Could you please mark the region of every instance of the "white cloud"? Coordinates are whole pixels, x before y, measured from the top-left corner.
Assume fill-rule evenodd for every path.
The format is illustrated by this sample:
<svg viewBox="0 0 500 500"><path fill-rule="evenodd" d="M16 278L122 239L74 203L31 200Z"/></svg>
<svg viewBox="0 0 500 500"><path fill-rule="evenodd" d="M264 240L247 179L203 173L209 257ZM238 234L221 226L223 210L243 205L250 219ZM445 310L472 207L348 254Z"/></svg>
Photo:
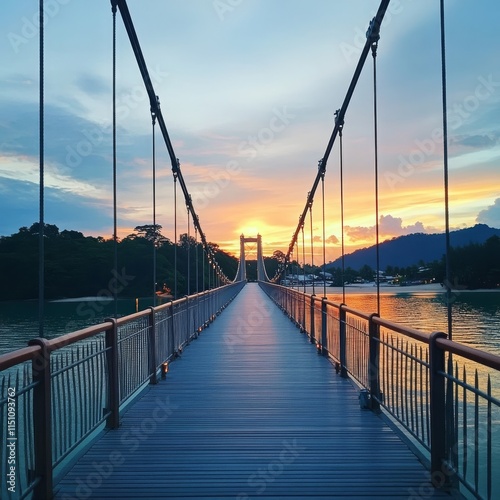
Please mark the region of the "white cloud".
<svg viewBox="0 0 500 500"><path fill-rule="evenodd" d="M383 239L415 233L426 233L430 230L425 228L423 223L418 221L416 223L405 226L404 227L402 218L393 216L389 214L390 215L381 215L379 221L379 234ZM362 226L346 226L345 229L346 234L352 242L370 242L374 240L376 228L373 226L366 227Z"/></svg>
<svg viewBox="0 0 500 500"><path fill-rule="evenodd" d="M496 228L500 228L500 198L497 198L494 203L494 204L483 210L479 213L476 219L476 222L486 224L492 227Z"/></svg>
<svg viewBox="0 0 500 500"><path fill-rule="evenodd" d="M51 188L68 192L81 197L103 200L109 199L109 195L103 190L87 182L78 180L62 173L52 164L46 164L44 174L44 184L46 188ZM35 184L39 184L39 165L27 157L0 157L0 178L2 178Z"/></svg>

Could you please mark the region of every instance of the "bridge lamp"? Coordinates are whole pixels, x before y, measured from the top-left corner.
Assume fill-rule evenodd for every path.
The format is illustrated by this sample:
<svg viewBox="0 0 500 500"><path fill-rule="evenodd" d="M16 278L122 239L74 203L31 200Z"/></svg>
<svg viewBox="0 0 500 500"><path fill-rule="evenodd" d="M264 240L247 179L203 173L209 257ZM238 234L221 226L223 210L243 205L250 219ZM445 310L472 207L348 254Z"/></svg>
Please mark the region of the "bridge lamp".
<svg viewBox="0 0 500 500"><path fill-rule="evenodd" d="M169 363L170 362L166 361L162 363L161 368L161 375L162 379L165 379L167 374L169 370Z"/></svg>

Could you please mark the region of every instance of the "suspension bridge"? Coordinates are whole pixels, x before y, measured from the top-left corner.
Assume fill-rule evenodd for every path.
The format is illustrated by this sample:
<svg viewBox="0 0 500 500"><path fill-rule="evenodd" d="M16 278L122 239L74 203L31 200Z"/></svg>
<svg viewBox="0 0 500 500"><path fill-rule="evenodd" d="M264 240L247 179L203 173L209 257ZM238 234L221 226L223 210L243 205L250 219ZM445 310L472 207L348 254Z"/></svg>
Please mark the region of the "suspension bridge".
<svg viewBox="0 0 500 500"><path fill-rule="evenodd" d="M380 318L379 284L377 279L377 311L361 311L278 283L285 281L301 233L312 210L317 189L323 183L330 153L337 138L341 143L345 115L368 55L372 54L374 83L375 170L377 176L376 58L381 26L390 0L383 0L368 26L366 41L341 107L337 110L334 128L287 251L273 277L267 275L263 257L261 235L241 235L239 266L235 278L226 276L202 228L168 132L126 1L111 0L114 39L118 12L124 23L149 99L153 128L158 124L170 159L174 181L180 185L192 222L219 285L128 316L110 318L99 324L49 340L43 334L44 273L43 162L43 22L40 31L40 124L40 335L23 348L0 356L0 399L2 498L66 499L85 498L284 498L442 498L459 497L496 498L500 493L500 484L494 474L500 443L494 424L500 416L500 403L488 373L486 385L479 384L478 371L485 370L498 377L500 357L452 341L450 306L448 332L424 332ZM256 243L258 283L247 283L245 244ZM113 125L113 170L116 183L116 104L114 100ZM442 42L443 74L443 113L446 117L445 52ZM445 200L447 204L447 141L445 124ZM113 96L116 92L116 50L113 46ZM448 208L446 204L447 252L449 248ZM451 279L447 279L447 296L451 305ZM114 238L117 242L116 185ZM441 1L441 29L444 38L444 15ZM43 21L43 0L39 17Z"/></svg>

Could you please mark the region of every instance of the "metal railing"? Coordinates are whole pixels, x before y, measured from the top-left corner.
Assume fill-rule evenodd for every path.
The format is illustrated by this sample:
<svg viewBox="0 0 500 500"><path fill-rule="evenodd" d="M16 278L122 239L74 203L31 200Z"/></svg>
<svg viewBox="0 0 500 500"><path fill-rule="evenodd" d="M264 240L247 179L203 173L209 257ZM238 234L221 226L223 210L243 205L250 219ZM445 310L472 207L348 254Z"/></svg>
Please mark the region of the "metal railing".
<svg viewBox="0 0 500 500"><path fill-rule="evenodd" d="M493 471L500 470L500 357L447 339L443 332L427 333L352 309L347 306L282 286L261 282L261 286L268 295L318 347L318 351L332 358L339 375L353 378L361 388L359 403L377 412L383 411L405 434L430 470L431 480L436 488L459 489L464 496L476 498L500 498L500 478ZM429 496L425 492L409 491L409 496L417 498Z"/></svg>
<svg viewBox="0 0 500 500"><path fill-rule="evenodd" d="M172 359L216 317L234 298L245 283L239 282L184 298L128 316L115 319L49 340L40 338L30 341L29 346L0 356L0 410L1 448L0 452L1 498L24 498L47 499L52 497L54 478L69 459L78 452L83 444L105 427L118 428L120 420L120 411L125 403L148 383L156 383L165 363Z"/></svg>

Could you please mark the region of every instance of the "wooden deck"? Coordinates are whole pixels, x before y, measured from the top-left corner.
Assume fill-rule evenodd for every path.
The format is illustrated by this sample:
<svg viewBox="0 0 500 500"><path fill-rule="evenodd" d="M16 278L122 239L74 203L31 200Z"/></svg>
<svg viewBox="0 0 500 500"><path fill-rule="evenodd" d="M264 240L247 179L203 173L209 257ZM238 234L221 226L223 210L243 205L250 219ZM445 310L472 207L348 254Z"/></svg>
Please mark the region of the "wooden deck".
<svg viewBox="0 0 500 500"><path fill-rule="evenodd" d="M357 391L350 381L339 378L329 360L316 354L316 350L279 309L269 301L257 284L249 284L215 322L172 363L166 380L148 388L123 416L120 429L108 432L87 451L57 486L57 498L141 499L176 498L234 499L393 498L450 497L431 488L426 471L414 455L381 418L359 407Z"/></svg>

